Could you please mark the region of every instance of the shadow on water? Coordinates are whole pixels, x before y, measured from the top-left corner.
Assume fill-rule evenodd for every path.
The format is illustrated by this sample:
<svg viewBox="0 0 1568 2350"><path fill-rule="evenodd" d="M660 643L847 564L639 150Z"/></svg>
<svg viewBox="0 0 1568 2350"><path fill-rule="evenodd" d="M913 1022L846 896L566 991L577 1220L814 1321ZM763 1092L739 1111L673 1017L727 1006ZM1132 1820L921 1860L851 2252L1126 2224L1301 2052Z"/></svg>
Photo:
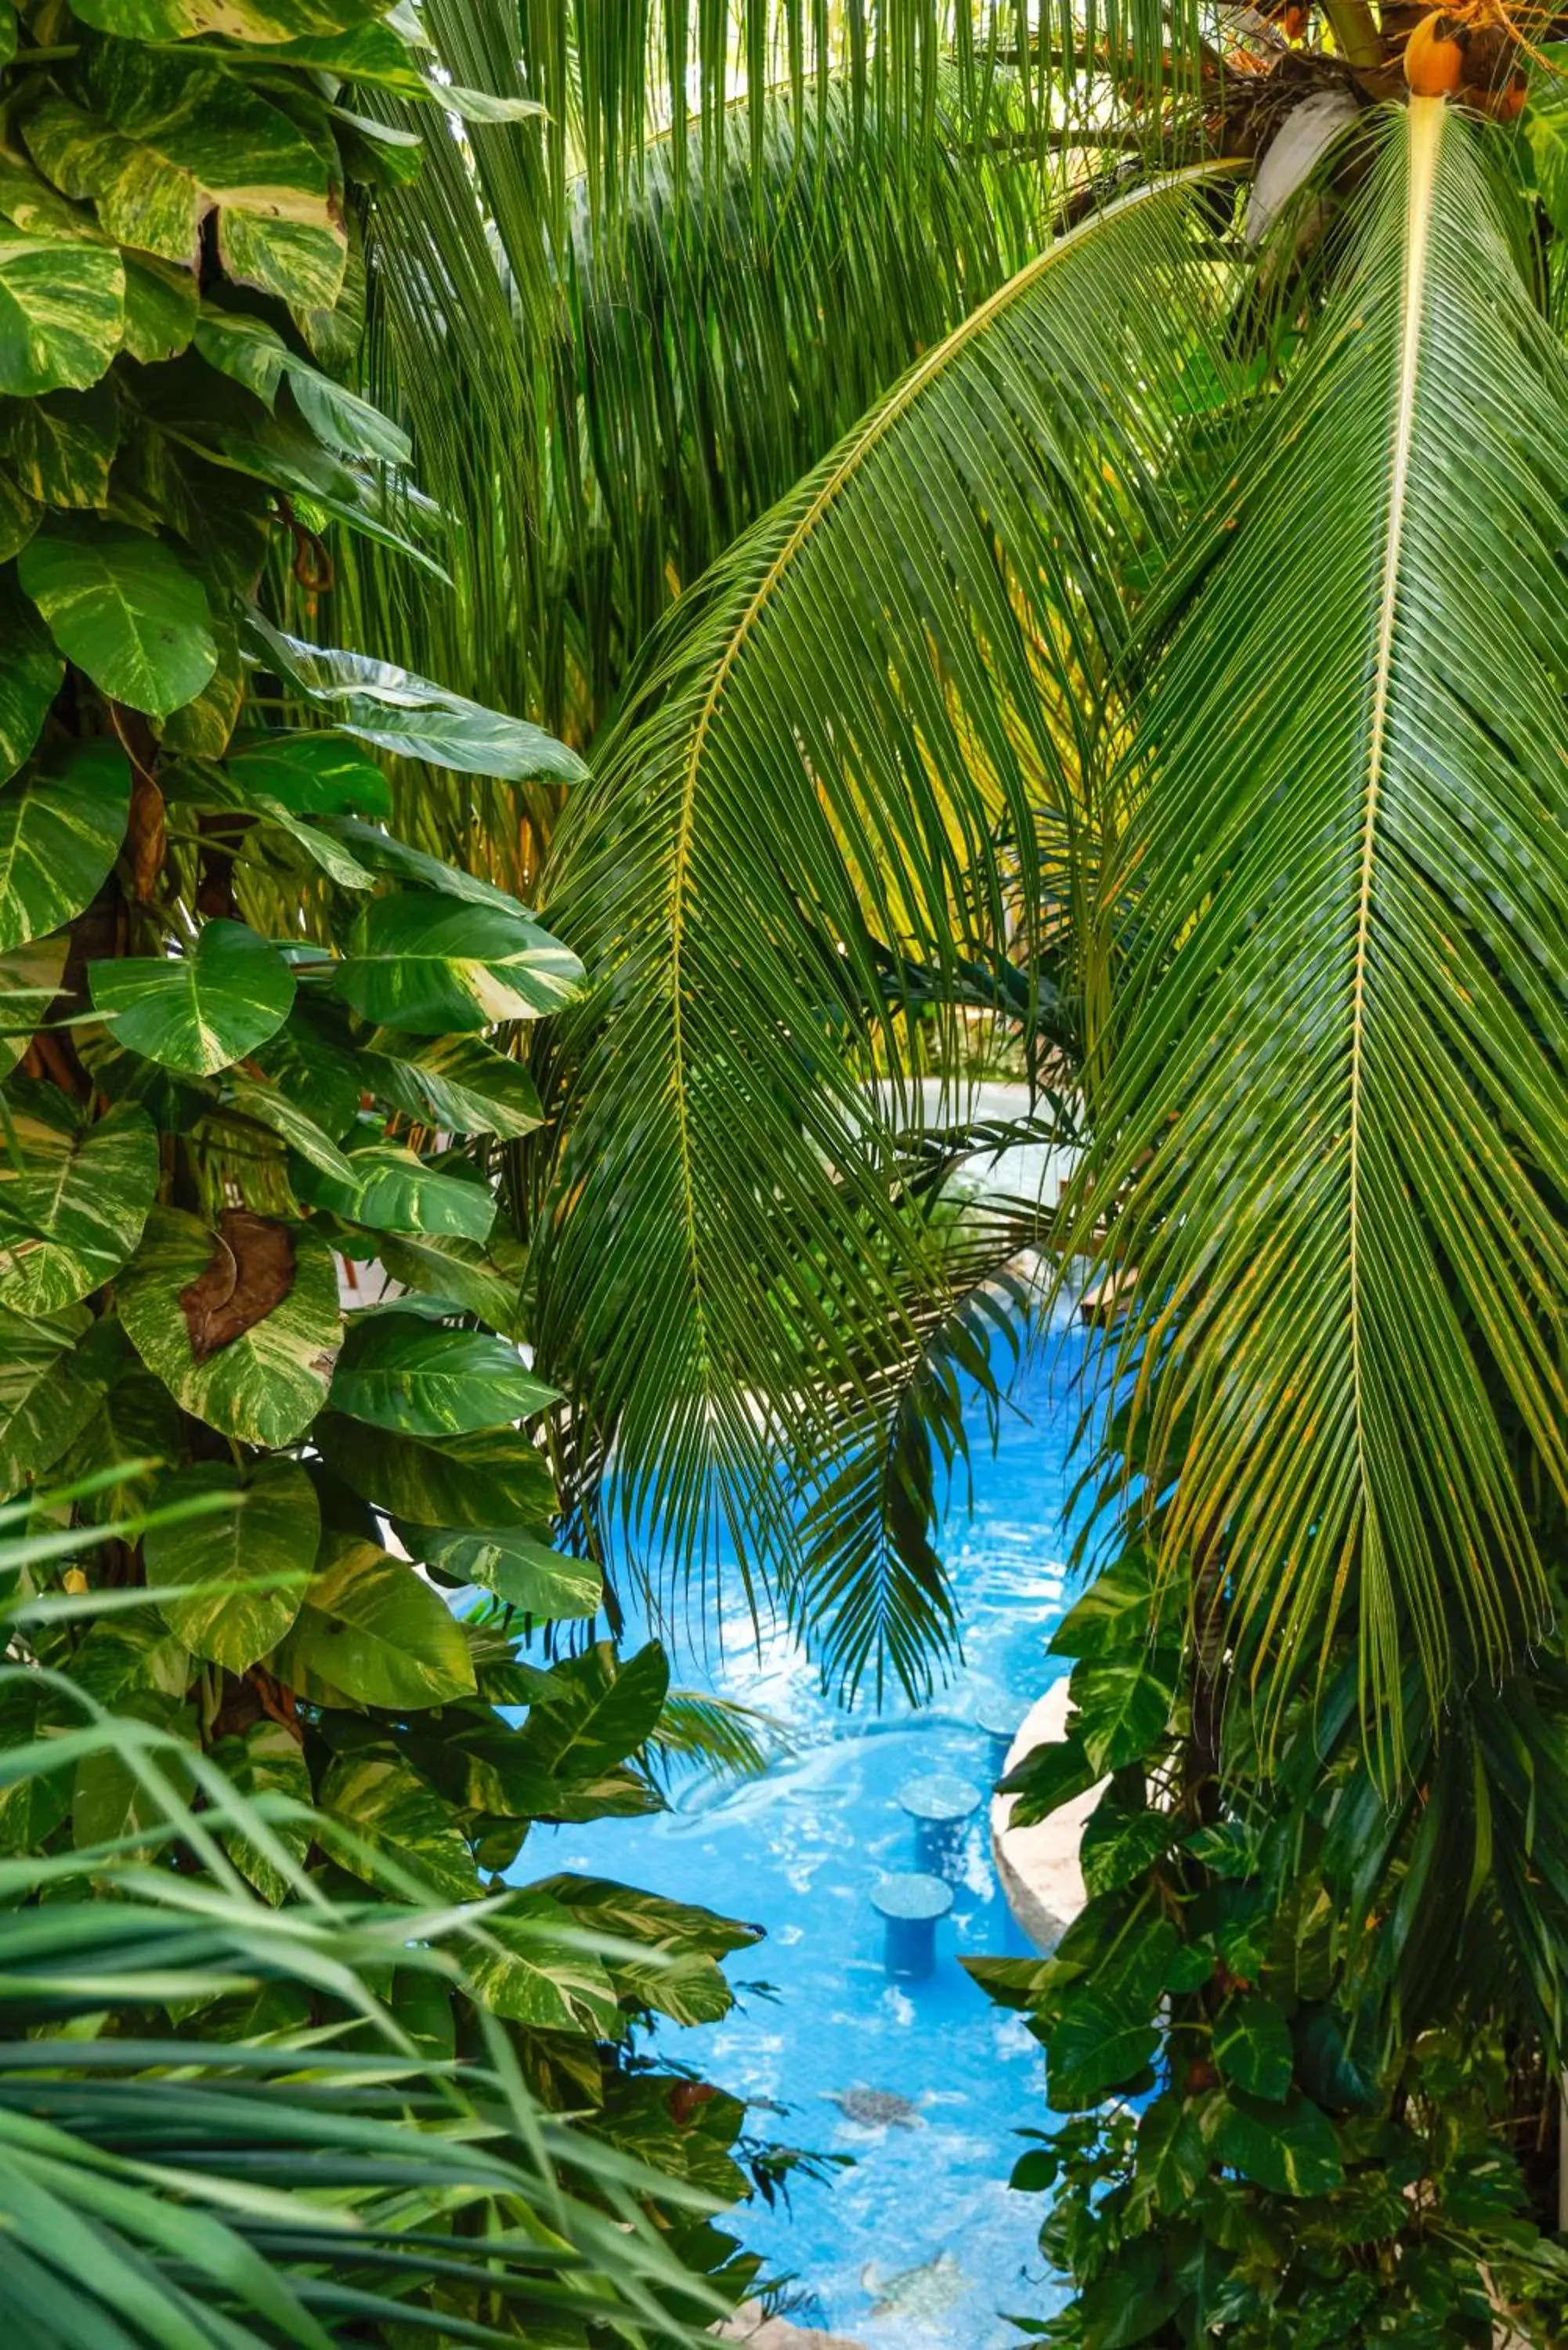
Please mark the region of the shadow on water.
<svg viewBox="0 0 1568 2350"><path fill-rule="evenodd" d="M1023 1372L994 1458L976 1435L971 1512L961 1494L945 1518L945 1550L962 1609L964 1665L929 1709L844 1713L823 1692L813 1667L785 1634L756 1641L742 1607L724 1625L721 1663L676 1656L676 1679L768 1711L787 1725L793 1746L763 1778L738 1784L689 1779L661 1817L535 1832L518 1874L568 1868L618 1877L763 1924L769 1939L730 1971L766 1981L720 2026L667 2034L673 2052L756 2105L755 2134L856 2158L831 2184L797 2183L788 2210L747 2211L746 2239L809 2295L796 2318L859 2337L873 2350L997 2350L1019 2338L1000 2312L1044 2313L1059 2301L1034 2243L1039 2202L1006 2189L1019 2128L1044 2125L1038 2049L1019 2018L992 2007L961 1970L958 1957L1023 1950L991 1868L984 1803L961 1836L950 1868L953 1909L937 1929L937 1969L924 1983L890 1981L883 1970L883 1928L869 1898L882 1875L918 1867L914 1823L899 1809L898 1792L916 1774L956 1773L989 1794L994 1769L993 1716L1016 1721L1063 1668L1044 1649L1065 1603L1067 1461L1081 1409L1082 1338L1066 1332Z"/></svg>

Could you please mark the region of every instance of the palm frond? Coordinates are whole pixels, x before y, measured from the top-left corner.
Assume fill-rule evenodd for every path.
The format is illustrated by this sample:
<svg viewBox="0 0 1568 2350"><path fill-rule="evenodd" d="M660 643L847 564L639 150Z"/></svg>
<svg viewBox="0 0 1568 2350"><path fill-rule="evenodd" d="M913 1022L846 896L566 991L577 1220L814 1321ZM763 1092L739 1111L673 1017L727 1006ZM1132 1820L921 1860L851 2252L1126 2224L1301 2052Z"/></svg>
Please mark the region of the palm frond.
<svg viewBox="0 0 1568 2350"><path fill-rule="evenodd" d="M868 1679L879 1706L891 1680L915 1701L924 1701L959 1659L961 1619L957 1596L935 1536L950 1486L969 1470L971 1420L986 1413L994 1442L1004 1404L1007 1360L1021 1361L1034 1299L1027 1278L1014 1268L1021 1253L1042 1242L1044 1219L1036 1206L987 1201L963 1209L942 1240L943 1295L914 1308L915 1340L895 1355L886 1347L862 1390L846 1396L831 1440L797 1470L807 1501L787 1595L792 1619L840 1702L851 1706Z"/></svg>
<svg viewBox="0 0 1568 2350"><path fill-rule="evenodd" d="M538 1236L541 1344L598 1429L612 1432L628 1516L660 1514L664 1555L688 1562L731 1550L758 1564L787 1535L774 1462L821 1448L863 1372L867 1331L907 1335L919 1224L895 1211L898 1160L883 1106L864 1086L873 1034L889 1055L896 1119L908 973L920 972L922 1005L961 999L973 972L1014 959L1030 973L1091 833L1108 677L1128 635L1122 567L1161 560L1179 521L1163 481L1183 433L1181 390L1229 284L1203 208L1226 181L1199 171L1128 199L1060 240L938 345L756 531L683 598L658 639L588 789L576 803L552 883L552 915L601 976L586 1018L563 1028L561 1146Z"/></svg>
<svg viewBox="0 0 1568 2350"><path fill-rule="evenodd" d="M762 1711L713 1694L675 1690L668 1697L656 1735L644 1752L649 1767L666 1781L672 1775L674 1765L696 1765L714 1774L735 1779L763 1775L778 1754L789 1747L789 1733L784 1721Z"/></svg>
<svg viewBox="0 0 1568 2350"><path fill-rule="evenodd" d="M947 63L921 80L922 136L890 105L864 111L849 76L836 71L809 108L770 85L749 106L752 130L710 153L707 130L641 126L613 209L586 161L554 196L542 131L525 126L429 140L420 178L382 192L373 217L371 377L379 398L409 422L425 484L459 524L442 551L454 585L444 593L381 550L346 550L341 580L357 640L382 644L507 707L538 707L576 741L588 742L649 629L671 599L811 467L889 382L1041 246L1067 172L1061 157L1012 147L1023 117L1012 68L977 81ZM529 79L490 39L491 11L437 6L431 20L453 74L519 91Z"/></svg>
<svg viewBox="0 0 1568 2350"><path fill-rule="evenodd" d="M324 1897L276 1831L301 1825L299 1806L244 1796L215 1765L171 1731L108 1714L71 1681L47 1677L82 1714L82 1728L0 1752L0 1790L16 1806L82 1762L110 1755L139 1782L147 1804L133 1840L0 1860L0 2287L21 2337L72 2350L244 2350L387 2338L497 2345L524 2337L582 2339L598 2324L669 2350L700 2343L726 2304L671 2249L670 2222L702 2221L716 2205L535 2107L502 2030L475 2005L482 2054L461 2064L416 2049L384 2001L387 1984L429 1982L442 2003L463 1986L464 1945L484 1940L485 1915L440 1903L347 1902ZM275 1908L254 1894L226 1856L234 1835L265 1853L296 1898ZM311 2003L317 2021L305 2029L267 2021L267 1995L291 1986ZM7 1689L37 1679L37 1668L4 1667ZM162 1864L182 1850L202 1866L199 1877Z"/></svg>
<svg viewBox="0 0 1568 2350"><path fill-rule="evenodd" d="M1124 1008L1075 1206L1081 1243L1125 1191L1106 1248L1139 1277L1115 1363L1139 1375L1133 1408L1151 1491L1179 1453L1180 1484L1163 1520L1168 1565L1227 1542L1238 1611L1288 1674L1355 1600L1368 1708L1397 1742L1402 1646L1412 1643L1431 1691L1501 1665L1542 1618L1544 1592L1521 1480L1568 1481L1562 1171L1568 1163L1568 849L1564 846L1568 600L1561 558L1568 468L1568 362L1536 309L1501 146L1442 102L1420 100L1383 119L1374 186L1345 274L1217 525L1211 567L1143 710L1144 796L1106 889L1136 908ZM1523 1423L1526 1461L1517 1471L1499 1418L1504 1398Z"/></svg>

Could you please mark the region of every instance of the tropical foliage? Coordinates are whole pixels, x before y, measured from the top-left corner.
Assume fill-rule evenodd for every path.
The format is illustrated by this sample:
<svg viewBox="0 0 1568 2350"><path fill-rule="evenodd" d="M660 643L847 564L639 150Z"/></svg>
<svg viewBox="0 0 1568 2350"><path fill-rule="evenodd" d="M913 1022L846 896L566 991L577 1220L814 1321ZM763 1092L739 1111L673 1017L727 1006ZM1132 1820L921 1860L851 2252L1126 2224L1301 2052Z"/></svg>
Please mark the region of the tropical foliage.
<svg viewBox="0 0 1568 2350"><path fill-rule="evenodd" d="M1087 2343L1488 2336L1496 2306L1541 2340L1555 2331L1543 2165L1504 2160L1501 2135L1552 2137L1546 2087L1563 2056L1561 1872L1542 1795L1557 1778L1563 1428L1564 762L1563 99L1551 20L1477 1L1427 20L1345 0L1265 13L936 8L671 5L613 27L529 7L515 63L498 7L433 11L453 71L483 49L552 109L527 249L491 156L401 208L424 239L424 284L496 283L509 366L543 374L531 494L563 578L590 544L619 629L680 591L623 670L618 634L541 681L540 700L591 754L593 779L535 830L556 921L594 975L535 1057L559 1115L510 1192L536 1273L542 1361L580 1397L570 1497L587 1524L614 1502L677 1573L728 1547L805 1620L846 1686L889 1669L918 1691L955 1612L928 1537L937 1469L961 1439L929 1348L990 1300L1004 1256L954 1243L940 1172L962 1154L966 1066L1002 1040L1036 1087L1033 1134L1083 1145L1050 1244L1105 1284L1099 1385L1121 1414L1096 1462L1094 1559L1130 1589L1117 1641L1078 1663L1075 1738L1020 1777L1040 1809L1110 1773L1080 1939L1013 1989L1034 2012L1067 2124L1052 2245L1085 2288L1057 2334ZM890 255L845 368L884 371L857 420L822 402L794 288L857 286L828 257L891 183L927 204L958 154L974 188L1005 183L1023 250L980 256L918 321ZM800 436L708 496L730 445L717 436L754 321L794 331ZM584 289L649 288L651 404ZM386 311L387 382L414 381L418 334ZM779 298L749 265L759 216L787 259ZM1154 2092L1137 2148L1107 2099ZM879 1440L845 1466L846 1419ZM365 579L406 576L372 546Z"/></svg>
<svg viewBox="0 0 1568 2350"><path fill-rule="evenodd" d="M0 2058L0 2272L17 2339L79 2350L151 2344L324 2345L333 2340L692 2344L729 2298L695 2276L711 2215L734 2191L725 2150L735 2109L688 2082L624 2074L599 2125L587 2130L551 2113L543 2052L553 2044L584 2096L592 2045L576 2027L523 2033L501 2018L496 1970L610 2007L612 1978L585 1934L568 1950L499 1900L455 1903L414 1845L395 1873L372 1820L357 1886L305 1859L354 1834L299 1799L299 1768L266 1769L235 1742L205 1748L139 1711L106 1711L79 1674L12 1661L0 1669L0 1699L12 1733L0 1758L0 1801L10 1853L0 1863L0 1975L6 2034ZM9 1506L0 1554L14 1639L29 1644L71 1623L102 1632L103 1594L27 1593L68 1550L222 1524L223 1498L206 1494L96 1533L19 1534L26 1502ZM624 1887L588 1888L598 1934L613 1911L618 1970L651 1914ZM698 1943L719 1946L689 1912L667 1980ZM83 1794L112 1782L127 1793L89 1820ZM58 1495L85 1503L102 1497L102 1480ZM63 1798L82 1833L54 1836Z"/></svg>
<svg viewBox="0 0 1568 2350"><path fill-rule="evenodd" d="M552 1874L507 1890L532 1825L657 1810L660 1751L710 1744L654 1643L628 1657L582 1636L602 1600L598 1571L556 1550L549 1428L562 1398L524 1362L521 1253L498 1229L492 1162L543 1116L517 1036L578 991L582 966L510 893L394 836L381 754L507 787L581 772L554 737L405 671L277 628L278 577L317 594L332 575L324 532L353 531L430 571L405 434L333 372L358 348L364 285L357 192L386 138L332 98L342 57L445 130L447 109L510 121L534 110L433 83L402 12L280 1L60 6L3 13L0 172L0 1491L33 1496L0 1694L0 1866L5 1871L5 2292L36 2339L83 2344L356 2340L668 2341L732 2303L753 2270L709 2217L748 2184L730 2154L741 2108L636 2053L639 2018L711 2019L732 1999L719 1962L755 1929L596 1880Z"/></svg>
<svg viewBox="0 0 1568 2350"><path fill-rule="evenodd" d="M1045 2050L1047 2098L1059 2121L1016 2164L1013 2187L1053 2196L1040 2241L1081 2289L1061 2318L1026 2326L1050 2342L1101 2350L1120 2343L1490 2342L1503 2315L1525 2341L1557 2341L1568 2309L1568 2258L1546 2232L1553 2210L1568 1873L1555 1791L1568 1792L1568 1676L1558 1654L1470 1694L1438 1736L1411 1676L1406 1732L1413 1778L1390 1807L1359 1730L1355 1638L1338 1639L1321 1679L1303 1671L1291 1692L1272 1771L1229 1695L1247 1659L1225 1652L1222 1585L1207 1585L1208 1624L1188 1622L1179 1592L1156 1586L1159 1513L1088 1585L1051 1643L1073 1666L1066 1736L1029 1754L1008 1780L1023 1825L1099 1787L1080 1846L1087 1903L1044 1961L975 1960L971 1970L1005 2004L1022 2010Z"/></svg>

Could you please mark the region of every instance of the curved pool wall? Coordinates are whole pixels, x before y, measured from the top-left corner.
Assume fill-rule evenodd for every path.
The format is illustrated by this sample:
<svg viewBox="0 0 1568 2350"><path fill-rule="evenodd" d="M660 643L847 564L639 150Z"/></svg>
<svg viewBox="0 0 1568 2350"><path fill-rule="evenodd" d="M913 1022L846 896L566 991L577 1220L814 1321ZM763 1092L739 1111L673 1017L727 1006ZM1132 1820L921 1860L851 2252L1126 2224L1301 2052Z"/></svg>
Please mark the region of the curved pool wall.
<svg viewBox="0 0 1568 2350"><path fill-rule="evenodd" d="M1006 2189L1021 2128L1045 2126L1040 2051L1018 2017L991 2005L956 1962L959 1957L1023 1950L991 1867L985 1804L961 1835L951 1912L937 1928L936 1970L927 1981L889 1981L884 1969L884 1926L871 1902L879 1877L917 1868L916 1824L899 1809L899 1789L919 1774L955 1773L989 1794L996 1748L984 1722L1018 1720L1064 1666L1044 1653L1064 1606L1068 1459L1082 1412L1084 1336L1070 1326L1047 1335L1016 1383L993 1457L978 1406L973 1429L972 1508L962 1479L944 1517L943 1545L961 1607L964 1659L947 1688L922 1711L897 1700L844 1714L786 1634L757 1643L740 1596L724 1623L720 1666L677 1653L674 1678L766 1710L787 1724L794 1749L758 1781L678 1783L667 1814L535 1832L515 1872L527 1877L563 1867L614 1876L763 1924L768 1940L730 1967L738 1981L763 1981L721 2026L666 2033L670 2049L753 2104L755 2135L857 2158L831 2185L801 2180L786 2210L747 2209L745 2239L797 2284L794 2323L830 2328L880 2350L994 2350L1019 2340L1005 2314L1044 2314L1064 2298L1038 2255L1039 2199ZM860 2106L857 2089L903 2102L896 2108Z"/></svg>

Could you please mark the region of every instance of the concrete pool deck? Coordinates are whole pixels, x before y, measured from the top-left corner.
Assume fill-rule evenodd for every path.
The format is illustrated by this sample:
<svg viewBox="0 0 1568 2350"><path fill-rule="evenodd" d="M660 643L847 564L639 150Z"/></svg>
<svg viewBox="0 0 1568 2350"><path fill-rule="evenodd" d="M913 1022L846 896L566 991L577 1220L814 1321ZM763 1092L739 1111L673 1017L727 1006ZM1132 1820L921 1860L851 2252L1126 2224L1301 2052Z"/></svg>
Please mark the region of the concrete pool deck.
<svg viewBox="0 0 1568 2350"><path fill-rule="evenodd" d="M1104 1781L1035 1825L1014 1827L1011 1819L1016 1798L997 1794L991 1803L992 1853L1002 1888L1019 1926L1041 1952L1049 1952L1082 1909L1086 1898L1078 1856L1083 1825L1098 1802ZM1043 1695L1026 1715L1009 1749L1006 1768L1010 1772L1036 1745L1064 1738L1069 1702L1068 1681L1064 1677Z"/></svg>

